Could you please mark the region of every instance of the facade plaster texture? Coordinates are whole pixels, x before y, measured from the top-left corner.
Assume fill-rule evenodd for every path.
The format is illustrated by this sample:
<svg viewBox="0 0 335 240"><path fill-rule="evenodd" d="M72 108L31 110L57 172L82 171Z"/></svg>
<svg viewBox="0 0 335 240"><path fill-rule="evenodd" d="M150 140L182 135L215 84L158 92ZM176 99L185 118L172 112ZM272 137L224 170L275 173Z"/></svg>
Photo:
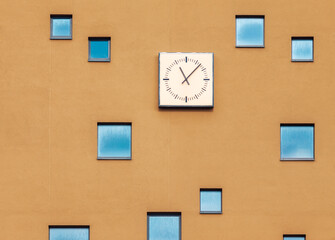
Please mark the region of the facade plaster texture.
<svg viewBox="0 0 335 240"><path fill-rule="evenodd" d="M164 211L182 212L182 239L230 239L282 239L283 234L305 234L309 240L326 240L335 237L335 170L335 112L332 105L335 101L334 66L335 56L334 1L290 0L207 0L94 0L1 0L0 5L0 187L0 219L1 239L12 240L48 239L48 225L90 225L90 240L107 239L147 239L147 212ZM214 109L158 109L158 52L214 52ZM97 122L132 122L132 161L97 161ZM315 162L280 162L280 123L315 123ZM235 15L265 15L265 49L240 49L235 47ZM199 210L199 188L223 188L223 215L200 215ZM314 63L291 63L291 36L314 36ZM111 36L111 63L88 63L88 39L92 36ZM50 14L73 14L73 40L50 40Z"/></svg>

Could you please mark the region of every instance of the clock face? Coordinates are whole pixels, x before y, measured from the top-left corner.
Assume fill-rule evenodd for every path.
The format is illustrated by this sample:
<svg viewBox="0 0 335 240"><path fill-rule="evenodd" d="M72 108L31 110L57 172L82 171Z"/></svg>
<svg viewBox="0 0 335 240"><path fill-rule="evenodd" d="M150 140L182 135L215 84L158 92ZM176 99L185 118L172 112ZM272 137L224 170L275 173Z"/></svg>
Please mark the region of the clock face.
<svg viewBox="0 0 335 240"><path fill-rule="evenodd" d="M213 81L213 53L168 53L164 52L159 54L159 107L213 107L214 104L213 99L213 92L214 88Z"/></svg>

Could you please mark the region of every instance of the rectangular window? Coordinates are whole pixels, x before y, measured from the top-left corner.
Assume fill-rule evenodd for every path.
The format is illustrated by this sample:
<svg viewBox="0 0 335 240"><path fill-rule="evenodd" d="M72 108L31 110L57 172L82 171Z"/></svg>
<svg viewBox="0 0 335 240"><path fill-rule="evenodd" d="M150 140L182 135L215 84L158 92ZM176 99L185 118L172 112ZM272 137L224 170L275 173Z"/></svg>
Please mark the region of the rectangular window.
<svg viewBox="0 0 335 240"><path fill-rule="evenodd" d="M236 47L241 47L260 48L264 47L264 16L247 16L241 15L243 16L236 16Z"/></svg>
<svg viewBox="0 0 335 240"><path fill-rule="evenodd" d="M207 214L205 213L212 214L218 214L222 213L222 189L200 189L200 213Z"/></svg>
<svg viewBox="0 0 335 240"><path fill-rule="evenodd" d="M314 42L314 38L312 37L292 37L291 44L291 57L292 61L299 62L313 62L314 60L314 46L313 48Z"/></svg>
<svg viewBox="0 0 335 240"><path fill-rule="evenodd" d="M89 57L88 61L97 62L110 62L110 37L89 37Z"/></svg>
<svg viewBox="0 0 335 240"><path fill-rule="evenodd" d="M64 40L72 39L72 15L50 15L50 39L66 39Z"/></svg>
<svg viewBox="0 0 335 240"><path fill-rule="evenodd" d="M314 124L281 124L280 128L281 134L280 146L281 150L281 160L314 160Z"/></svg>
<svg viewBox="0 0 335 240"><path fill-rule="evenodd" d="M49 226L49 240L89 240L89 226Z"/></svg>
<svg viewBox="0 0 335 240"><path fill-rule="evenodd" d="M292 235L283 235L283 240L306 240L306 235L300 234L296 234Z"/></svg>
<svg viewBox="0 0 335 240"><path fill-rule="evenodd" d="M147 213L147 222L148 226L147 239L150 240L181 240L181 213L179 212L167 212L163 213L151 212L152 213Z"/></svg>
<svg viewBox="0 0 335 240"><path fill-rule="evenodd" d="M131 159L131 123L98 123L98 159Z"/></svg>

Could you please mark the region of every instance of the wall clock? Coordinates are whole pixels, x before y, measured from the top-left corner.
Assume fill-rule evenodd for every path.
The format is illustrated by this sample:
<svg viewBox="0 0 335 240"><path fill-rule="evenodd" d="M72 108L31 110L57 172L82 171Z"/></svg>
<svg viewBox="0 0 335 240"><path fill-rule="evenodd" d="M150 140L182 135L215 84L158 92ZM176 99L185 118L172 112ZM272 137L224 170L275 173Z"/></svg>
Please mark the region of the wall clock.
<svg viewBox="0 0 335 240"><path fill-rule="evenodd" d="M159 55L159 107L214 107L214 77L213 79L214 71L213 72L214 65L213 63L214 53L173 53L161 52Z"/></svg>

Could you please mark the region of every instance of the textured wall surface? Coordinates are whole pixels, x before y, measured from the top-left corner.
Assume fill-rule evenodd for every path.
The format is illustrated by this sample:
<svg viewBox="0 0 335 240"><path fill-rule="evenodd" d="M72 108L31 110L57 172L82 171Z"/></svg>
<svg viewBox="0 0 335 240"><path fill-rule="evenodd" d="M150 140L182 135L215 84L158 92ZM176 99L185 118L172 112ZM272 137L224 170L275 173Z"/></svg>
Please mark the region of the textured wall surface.
<svg viewBox="0 0 335 240"><path fill-rule="evenodd" d="M182 240L215 240L268 239L282 240L283 234L306 234L307 240L326 240L334 238L335 202L335 111L333 107L335 100L335 52L335 1L295 0L206 0L1 0L0 5L0 219L1 240L48 240L48 225L90 225L90 240L114 239L121 240L137 239L145 240L147 236L147 211L182 211ZM205 110L189 109L158 109L158 52L214 52L214 108ZM97 122L132 122L132 161L97 161ZM315 123L315 162L280 162L280 123ZM265 49L235 49L235 15L265 15ZM223 215L199 215L199 188L223 188ZM314 36L314 63L291 63L291 36ZM111 63L88 63L88 40L89 36L111 36ZM50 14L73 14L73 40L50 40Z"/></svg>

